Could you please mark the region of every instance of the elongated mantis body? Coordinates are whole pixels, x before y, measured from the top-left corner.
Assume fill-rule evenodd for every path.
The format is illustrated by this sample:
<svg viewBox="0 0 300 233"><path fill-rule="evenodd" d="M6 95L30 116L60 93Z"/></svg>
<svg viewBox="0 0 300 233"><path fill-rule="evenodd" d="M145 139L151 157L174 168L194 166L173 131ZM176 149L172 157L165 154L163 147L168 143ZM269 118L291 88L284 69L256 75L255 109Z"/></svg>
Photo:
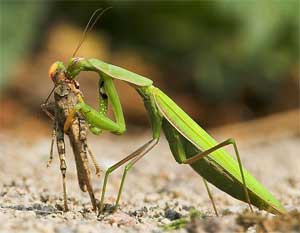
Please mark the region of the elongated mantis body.
<svg viewBox="0 0 300 233"><path fill-rule="evenodd" d="M158 143L162 130L165 134L167 139L172 153L176 161L181 164L189 164L196 172L202 176L206 186L207 187L207 181L233 197L249 204L251 209L251 205L275 214L284 214L285 210L277 199L244 168L242 167L239 154L236 143L233 139L228 139L221 143L218 143L165 94L153 85L151 80L117 66L108 64L96 59L72 58L66 70L62 62L57 62L52 65L49 73L52 80L57 73L63 73L69 80L74 80L81 71L93 71L99 73L99 96L100 98L98 111L94 109L82 101L75 105L74 109L67 118L63 130L68 131L75 113L79 112L83 114L93 133L98 134L103 130L118 134L123 134L126 129L122 110L118 95L113 83L114 79L121 80L126 82L136 89L138 93L142 98L150 119L152 130L152 139L143 145L131 154L108 169L105 175L100 204L100 212L103 208L103 205L108 177L115 170L127 162L129 163L125 167L115 206L116 208L119 202L127 172L148 152ZM231 155L222 148L228 145L233 145L237 160L234 160ZM108 101L110 102L116 121L112 120L106 116ZM207 188L211 200L213 201L211 194ZM214 203L213 205L217 215L217 213Z"/></svg>
<svg viewBox="0 0 300 233"><path fill-rule="evenodd" d="M75 107L78 102L78 94L81 92L75 86L73 82L62 79L55 83L54 96L56 102L47 102L41 106L43 109L53 121L53 130L49 161L47 165L49 167L53 158L53 149L55 138L56 140L60 163L60 168L62 176L64 204L64 211L68 210L67 198L66 175L67 168L65 152L64 132L63 128L65 121L71 110ZM96 162L87 142L87 135L88 127L87 123L80 113L73 117L74 119L67 133L74 155L76 164L78 181L80 188L83 192L88 192L90 197L93 208L96 212L97 208L97 204L93 189L87 154L89 153L95 167L96 174L100 174L100 169Z"/></svg>
<svg viewBox="0 0 300 233"><path fill-rule="evenodd" d="M88 123L90 129L94 134L98 135L104 130L116 134L123 134L126 130L125 122L121 104L113 82L115 79L123 81L127 83L134 88L141 97L148 114L151 123L152 133L152 138L138 149L109 168L105 173L99 209L99 214L103 209L104 200L108 178L110 174L121 166L126 163L115 205L115 209L118 206L126 176L129 170L146 154L158 143L162 131L164 132L175 160L181 164L188 164L202 177L209 196L212 202L216 215L217 211L210 191L208 187L207 181L226 193L237 199L248 203L251 210L253 205L260 209L276 214L283 214L286 212L284 208L276 198L245 169L242 165L235 139L228 139L220 143L218 143L203 129L194 121L162 91L153 85L152 80L117 66L109 64L94 58L88 59L76 57L75 56L87 33L94 26L96 22L106 9L97 16L91 27L89 27L93 17L101 10L97 9L93 14L85 29L84 34L66 68L62 62L56 62L51 65L49 72L49 76L54 82L59 77L64 77L72 82L81 71L91 71L99 74L99 106L97 110L86 104L80 96L79 101L69 113L64 124L64 130L67 134L72 124L75 113L80 112ZM237 161L227 152L222 148L232 144ZM115 117L115 122L106 115L109 102L111 106Z"/></svg>

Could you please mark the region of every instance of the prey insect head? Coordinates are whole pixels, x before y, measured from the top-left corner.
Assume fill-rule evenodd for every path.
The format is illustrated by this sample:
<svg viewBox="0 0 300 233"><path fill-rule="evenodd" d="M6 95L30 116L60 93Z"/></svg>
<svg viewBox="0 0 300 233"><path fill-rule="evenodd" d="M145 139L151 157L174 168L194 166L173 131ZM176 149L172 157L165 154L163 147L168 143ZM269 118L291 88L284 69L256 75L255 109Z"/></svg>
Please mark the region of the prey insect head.
<svg viewBox="0 0 300 233"><path fill-rule="evenodd" d="M65 76L66 70L63 63L58 61L58 62L53 63L50 67L48 73L49 78L56 84L65 79L66 78Z"/></svg>

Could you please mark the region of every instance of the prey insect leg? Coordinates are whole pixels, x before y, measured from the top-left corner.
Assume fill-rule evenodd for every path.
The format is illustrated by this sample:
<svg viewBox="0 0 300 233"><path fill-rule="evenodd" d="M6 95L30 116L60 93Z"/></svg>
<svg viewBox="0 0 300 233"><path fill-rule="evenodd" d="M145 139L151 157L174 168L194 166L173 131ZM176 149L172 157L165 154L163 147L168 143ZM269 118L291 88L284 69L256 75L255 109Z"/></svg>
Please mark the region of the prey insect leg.
<svg viewBox="0 0 300 233"><path fill-rule="evenodd" d="M56 122L54 122L54 125L52 133L51 145L50 150L50 154L49 159L47 163L47 167L50 167L53 159L53 148L56 135Z"/></svg>
<svg viewBox="0 0 300 233"><path fill-rule="evenodd" d="M45 102L44 104L41 104L41 108L47 115L50 118L54 121L53 124L52 137L50 149L50 154L49 159L47 163L47 167L50 167L51 164L53 159L53 148L56 135L56 124L57 124L56 120L54 116L49 110L52 110L50 111L54 112L54 107L55 107L54 103Z"/></svg>
<svg viewBox="0 0 300 233"><path fill-rule="evenodd" d="M67 199L66 180L66 170L67 168L65 158L65 149L64 134L63 130L61 128L57 127L57 132L56 136L57 140L57 146L60 162L60 168L62 176L63 189L64 207L64 211L68 211Z"/></svg>
<svg viewBox="0 0 300 233"><path fill-rule="evenodd" d="M54 103L50 102L50 103L48 102L46 103L44 103L40 105L41 108L43 112L45 112L48 117L54 121L55 121L55 117L52 112L49 111L54 109Z"/></svg>
<svg viewBox="0 0 300 233"><path fill-rule="evenodd" d="M92 204L94 212L95 211L97 211L97 202L94 194L93 187L91 181L89 166L87 155L88 148L87 141L87 126L84 120L85 119L78 119L79 123L79 139L78 143L80 144L80 149L75 155L76 158L77 156L77 162L81 163L77 165L78 173L78 179L82 181L85 187L89 194Z"/></svg>
<svg viewBox="0 0 300 233"><path fill-rule="evenodd" d="M97 162L87 142L85 145L87 150L89 154L95 169L97 177L98 176L100 176L101 171L100 167Z"/></svg>

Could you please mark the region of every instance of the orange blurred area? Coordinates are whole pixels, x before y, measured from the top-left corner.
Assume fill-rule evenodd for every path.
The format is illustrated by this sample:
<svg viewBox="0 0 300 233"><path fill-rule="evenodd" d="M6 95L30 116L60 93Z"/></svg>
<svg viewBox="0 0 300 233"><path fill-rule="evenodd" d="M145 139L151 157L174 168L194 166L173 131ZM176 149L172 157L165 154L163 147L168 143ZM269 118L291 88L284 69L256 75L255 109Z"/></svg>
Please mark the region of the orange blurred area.
<svg viewBox="0 0 300 233"><path fill-rule="evenodd" d="M201 78L192 76L191 70L186 70L189 66L185 67L185 63L198 62L196 55L190 54L188 36L192 37L193 27L184 21L186 16L182 15L177 18L182 20L182 29L186 34L186 44L177 44L175 47L188 49L184 53L180 53L164 58L166 50L156 54L156 58L162 59L158 61L148 58L152 56L151 50L155 50L155 46L151 47L133 46L127 37L119 36L105 30L101 30L102 25L98 26L99 30L93 30L89 32L77 55L89 58L93 57L115 65L120 66L149 78L153 80L155 86L159 87L201 125L207 128L219 127L223 125L253 120L279 113L297 112L299 108L299 61L295 60L281 76L280 81L275 81L276 85L272 87L270 82L257 87L259 93L272 93L265 99L254 92L253 87L246 86L234 93L236 89L229 89L227 98L216 101L220 97L216 96L211 99L201 91L206 69L210 69L208 75L217 73L217 67L208 65L204 66L206 62L205 52L200 61L200 65L196 64L196 71L202 74ZM1 130L15 131L22 137L30 134L30 138L39 133L48 133L50 128L50 121L40 108L40 104L44 101L53 87L53 83L48 77L47 73L52 63L59 60L67 64L82 35L84 25L62 17L48 23L49 15L45 14L46 22L41 35L36 28L33 41L38 44L34 50L25 52L11 67L9 71L5 76L10 78L1 86L0 113ZM134 127L150 128L150 124L142 101L133 88L121 81L115 81L116 87L121 100L127 124ZM96 85L98 78L96 74L89 72L83 72L77 77L86 102L96 107L98 99L98 91ZM212 75L209 86L212 90L223 81L224 88L232 82L230 73L224 75L227 79L215 82ZM229 53L226 49L237 49L236 44L228 44L224 47L216 48L221 57ZM150 40L157 42L160 47L164 41L155 35L149 34ZM199 44L205 43L205 36L199 37L195 33L193 42L199 39ZM107 13L103 18L104 29L106 20L116 20ZM244 73L238 74L240 84L235 84L232 86L242 86ZM235 53L230 54L234 66L238 66ZM174 31L174 35L170 34L168 39L170 43L177 38ZM127 6L130 12L136 12L137 16L140 8L131 8ZM214 23L216 30L220 27L221 23L217 19ZM61 5L50 5L49 12ZM117 14L121 8L116 7L111 14ZM199 14L207 8L199 6ZM187 7L184 11L198 13ZM81 9L86 13L91 10L87 7ZM157 21L162 20L162 15L157 15ZM209 49L208 58L209 52L214 53L214 47ZM216 45L220 38L214 37ZM160 8L151 6L148 10ZM255 81L255 70L252 76ZM290 119L297 120L294 115ZM204 12L201 17L207 17ZM195 56L191 61L189 56ZM139 29L144 30L142 24ZM123 32L123 27L118 29ZM218 56L215 60L222 59ZM283 57L280 62L284 63ZM165 22L161 21L163 27ZM199 31L203 30L199 26ZM149 31L154 29L149 27ZM230 70L228 66L225 70Z"/></svg>

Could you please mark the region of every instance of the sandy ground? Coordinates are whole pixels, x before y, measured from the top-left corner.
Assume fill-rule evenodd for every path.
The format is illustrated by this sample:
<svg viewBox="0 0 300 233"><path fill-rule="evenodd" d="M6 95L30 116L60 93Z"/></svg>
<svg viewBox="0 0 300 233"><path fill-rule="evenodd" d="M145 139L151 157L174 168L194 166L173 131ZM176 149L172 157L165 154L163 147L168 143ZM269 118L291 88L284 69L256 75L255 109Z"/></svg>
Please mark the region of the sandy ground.
<svg viewBox="0 0 300 233"><path fill-rule="evenodd" d="M212 188L215 200L221 217L215 217L201 179L192 169L184 165L178 165L173 158L163 137L159 145L130 172L126 181L119 210L113 214L107 214L99 219L91 210L91 204L87 193L81 192L78 185L72 150L67 146L67 183L70 211L65 214L62 210L62 188L58 160L56 156L51 167L47 169L46 165L50 146L50 137L41 139L33 143L26 143L22 140L0 133L0 232L46 232L67 233L84 232L156 232L161 232L165 230L160 226L190 215L191 210L196 209L200 215L196 220L177 230L179 232L227 232L247 230L249 232L255 232L255 226L243 227L237 223L238 214L247 209L247 205L232 198L219 190ZM300 161L299 157L300 141L298 136L290 136L275 140L252 144L242 143L240 149L244 166L268 188L283 204L290 211L296 209L300 210ZM115 136L91 137L90 142L92 148L103 171L149 139L150 132L145 132L140 135L119 137ZM105 203L111 203L115 200L123 168L111 175L107 192ZM93 180L96 196L99 200L103 176L98 178L94 175ZM262 216L272 216L262 211Z"/></svg>

